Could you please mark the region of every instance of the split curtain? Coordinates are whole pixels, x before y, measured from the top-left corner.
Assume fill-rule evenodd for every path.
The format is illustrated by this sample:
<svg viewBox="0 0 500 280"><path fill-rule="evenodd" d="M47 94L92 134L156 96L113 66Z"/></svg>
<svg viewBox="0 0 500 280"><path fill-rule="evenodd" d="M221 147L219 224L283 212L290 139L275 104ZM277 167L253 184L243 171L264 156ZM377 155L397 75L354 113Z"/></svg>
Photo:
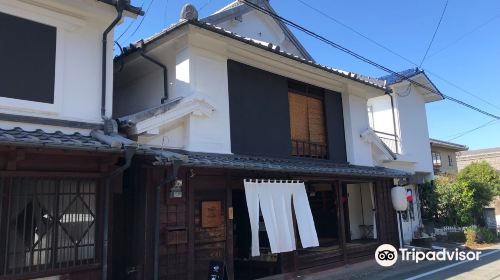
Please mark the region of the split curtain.
<svg viewBox="0 0 500 280"><path fill-rule="evenodd" d="M259 208L262 213L272 253L290 252L296 249L296 242L292 211L292 200L301 243L303 248L314 247L319 246L318 238L305 187L303 182L284 180L253 180L245 179L244 185L252 235L252 243L251 252L252 256L260 256L259 231Z"/></svg>

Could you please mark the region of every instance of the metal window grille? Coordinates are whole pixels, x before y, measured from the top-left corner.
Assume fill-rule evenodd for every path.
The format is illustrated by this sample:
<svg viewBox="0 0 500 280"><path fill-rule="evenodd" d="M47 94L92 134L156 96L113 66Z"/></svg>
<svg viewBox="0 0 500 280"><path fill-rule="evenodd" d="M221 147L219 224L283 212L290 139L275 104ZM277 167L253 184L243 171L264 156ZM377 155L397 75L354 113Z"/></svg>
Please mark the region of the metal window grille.
<svg viewBox="0 0 500 280"><path fill-rule="evenodd" d="M15 177L0 178L0 276L12 276L30 273L41 273L64 269L72 267L97 263L95 243L96 219L96 189L97 181L89 179L58 179Z"/></svg>

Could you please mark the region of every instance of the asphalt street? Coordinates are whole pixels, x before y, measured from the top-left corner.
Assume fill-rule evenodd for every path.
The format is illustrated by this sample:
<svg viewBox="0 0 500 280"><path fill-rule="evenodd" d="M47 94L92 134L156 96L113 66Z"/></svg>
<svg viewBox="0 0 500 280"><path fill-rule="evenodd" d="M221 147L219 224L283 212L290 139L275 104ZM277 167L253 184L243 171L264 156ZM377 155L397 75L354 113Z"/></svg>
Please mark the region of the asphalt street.
<svg viewBox="0 0 500 280"><path fill-rule="evenodd" d="M335 279L374 279L378 280L387 279L404 279L413 280L420 279L424 280L429 279L494 279L500 279L500 245L482 251L481 255L478 261L474 260L468 261L424 261L417 264L414 262L400 261L392 267L386 268L380 266L374 261L369 261L357 264L350 265L336 270L322 272L315 275L310 275L299 277L302 279L320 280Z"/></svg>

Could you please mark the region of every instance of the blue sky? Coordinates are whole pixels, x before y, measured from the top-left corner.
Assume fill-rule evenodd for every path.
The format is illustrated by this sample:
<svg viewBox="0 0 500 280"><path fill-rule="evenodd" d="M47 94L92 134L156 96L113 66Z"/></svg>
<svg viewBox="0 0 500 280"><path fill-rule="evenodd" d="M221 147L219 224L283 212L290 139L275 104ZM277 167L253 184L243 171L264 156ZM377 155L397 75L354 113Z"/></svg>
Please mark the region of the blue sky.
<svg viewBox="0 0 500 280"><path fill-rule="evenodd" d="M435 39L422 66L436 86L445 94L462 100L496 115L500 115L500 88L498 84L500 77L500 0L485 0L472 3L468 1L449 1L447 9ZM445 4L446 0L408 0L352 1L302 0L312 6L374 40L411 61L418 63L422 60ZM298 0L271 0L271 4L280 15L310 29L327 38L394 70L404 70L415 66L306 6ZM464 132L485 124L493 119L447 100L427 104L427 114L430 137L448 141ZM142 6L145 11L152 3L142 23L138 29L140 18L133 23L118 41L124 46L136 40L150 36L178 20L181 7L187 2L180 0L132 0L133 5ZM291 29L318 63L342 69L376 77L382 76L386 73L305 35L299 31ZM451 141L467 145L472 149L495 147L500 146L500 120ZM191 3L197 7L201 17L207 16L230 2L230 0L192 0ZM128 19L117 28L115 39L123 33L132 21Z"/></svg>

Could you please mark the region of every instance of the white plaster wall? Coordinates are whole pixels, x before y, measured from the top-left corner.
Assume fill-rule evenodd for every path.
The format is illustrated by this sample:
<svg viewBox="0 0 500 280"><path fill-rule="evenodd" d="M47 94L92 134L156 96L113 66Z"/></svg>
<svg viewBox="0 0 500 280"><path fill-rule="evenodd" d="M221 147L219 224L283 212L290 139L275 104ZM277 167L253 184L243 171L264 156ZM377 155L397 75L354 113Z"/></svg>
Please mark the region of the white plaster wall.
<svg viewBox="0 0 500 280"><path fill-rule="evenodd" d="M71 6L65 6L60 3L52 2L42 5L42 3L32 5L27 2L0 0L0 10L6 13L52 26L57 27L55 83L55 97L54 104L36 102L0 97L0 113L6 113L35 116L96 123L101 122L101 56L102 46L101 39L103 30L108 26L117 14L112 7L105 8L98 6L92 15L89 10L83 11ZM113 32L110 32L108 43L107 99L106 113L110 117L112 108L111 97L113 76L112 72Z"/></svg>
<svg viewBox="0 0 500 280"><path fill-rule="evenodd" d="M190 82L191 88L194 93L207 99L215 108L213 114L208 117L202 117L193 115L189 116L189 125L187 129L188 140L187 149L193 151L207 151L219 153L231 153L230 130L229 107L228 82L227 65L227 57L202 50L198 48L193 48L190 62L193 70Z"/></svg>
<svg viewBox="0 0 500 280"><path fill-rule="evenodd" d="M115 74L113 101L113 117L116 118L131 114L160 105L164 93L163 70L158 66L140 56L139 56L131 61L125 61L121 71L115 71L114 76ZM146 51L147 55L161 63L167 67L168 91L169 98L180 96L179 92L190 92L189 87L182 87L181 84L186 84L181 79L177 79L176 75L178 75L176 59L176 47L170 47L160 48L162 47ZM189 71L185 74L189 79Z"/></svg>
<svg viewBox="0 0 500 280"><path fill-rule="evenodd" d="M194 44L180 45L175 48L160 48L152 50L148 54L166 65L168 69L169 98L196 96L206 99L209 103L215 107L215 111L209 116L203 116L189 115L182 120L183 129L176 126L165 127L161 129L159 135L142 136L138 139L140 143L171 148L181 148L192 151L223 153L231 153L229 114L228 83L227 78L227 56L213 50L218 48L213 46L210 51L197 47L196 41ZM160 105L160 100L163 94L163 78L158 70L147 71L143 69L151 66L142 62L135 62L127 65L116 84L115 99L116 117L134 113L149 108ZM204 39L200 44L210 46L213 42ZM141 73L131 78L131 73ZM136 60L144 60L142 57Z"/></svg>
<svg viewBox="0 0 500 280"><path fill-rule="evenodd" d="M407 94L408 85L399 85L392 89L396 92L400 92L402 96L393 93L396 127L394 128L390 96L382 96L368 99L368 106L372 106L374 118L374 130L388 133L392 133L396 132L400 139L400 154L397 161L381 163L384 166L411 172L422 172L429 173L430 179L432 176L432 165L427 122L424 97L412 87L411 93L407 96L401 97Z"/></svg>
<svg viewBox="0 0 500 280"><path fill-rule="evenodd" d="M394 94L394 100L401 129L400 133L401 145L401 160L415 162L414 169L415 171L432 173L433 171L432 167L431 152L429 142L429 138L427 120L425 106L425 102L422 95L413 86L411 92L408 96L402 97ZM399 88L395 88L396 91L404 91L407 87L400 86Z"/></svg>
<svg viewBox="0 0 500 280"><path fill-rule="evenodd" d="M377 131L393 134L395 131L393 123L392 106L391 107L390 97L387 95L383 96L372 98L368 99L367 105L372 107L373 111L373 124L374 124L372 128Z"/></svg>
<svg viewBox="0 0 500 280"><path fill-rule="evenodd" d="M286 37L279 25L271 18L257 11L250 11L242 16L242 21L231 19L216 25L218 26L242 36L251 38L276 45L279 45L282 50L300 56L300 52Z"/></svg>
<svg viewBox="0 0 500 280"><path fill-rule="evenodd" d="M113 117L117 118L153 107L157 106L161 104L161 99L163 96L163 74L161 70L156 69L144 74L136 79L126 80L127 84L125 85L115 86L114 92L113 113Z"/></svg>
<svg viewBox="0 0 500 280"><path fill-rule="evenodd" d="M352 164L368 166L373 166L374 164L372 154L372 148L370 144L361 139L360 134L369 128L369 124L367 112L367 98L347 93L342 93L342 97L344 114L344 121L346 144L347 160Z"/></svg>

